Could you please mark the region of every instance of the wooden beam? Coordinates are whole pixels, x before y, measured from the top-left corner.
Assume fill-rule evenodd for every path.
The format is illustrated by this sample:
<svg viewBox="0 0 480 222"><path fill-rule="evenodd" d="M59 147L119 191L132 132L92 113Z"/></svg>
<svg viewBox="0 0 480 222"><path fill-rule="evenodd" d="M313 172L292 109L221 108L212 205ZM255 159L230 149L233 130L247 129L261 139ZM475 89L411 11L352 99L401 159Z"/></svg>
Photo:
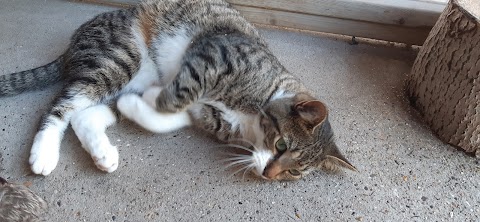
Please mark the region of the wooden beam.
<svg viewBox="0 0 480 222"><path fill-rule="evenodd" d="M249 7L234 5L248 20L254 23L271 25L299 29L347 35L361 37L411 44L416 45L422 45L431 28L427 26L419 27L408 27L385 24L360 21L356 20L341 19L332 17L321 16L291 12L273 10L260 8Z"/></svg>
<svg viewBox="0 0 480 222"><path fill-rule="evenodd" d="M279 26L298 29L339 34L376 39L418 45L422 45L446 4L446 0L322 0L227 0L250 21L254 23ZM140 0L87 0L99 3L136 4Z"/></svg>
<svg viewBox="0 0 480 222"><path fill-rule="evenodd" d="M294 1L288 0L226 0L235 5L268 9L275 10L293 12L351 20L372 22L376 23L397 25L413 27L428 26L432 27L435 23L446 4L446 0L443 3L438 1L401 0L307 0L298 0Z"/></svg>
<svg viewBox="0 0 480 222"><path fill-rule="evenodd" d="M418 45L422 45L429 32L434 25L446 4L446 0L385 0L381 1L375 0L299 0L295 1L285 0L226 0L233 4L246 18L255 23L273 25L301 29L347 35Z"/></svg>

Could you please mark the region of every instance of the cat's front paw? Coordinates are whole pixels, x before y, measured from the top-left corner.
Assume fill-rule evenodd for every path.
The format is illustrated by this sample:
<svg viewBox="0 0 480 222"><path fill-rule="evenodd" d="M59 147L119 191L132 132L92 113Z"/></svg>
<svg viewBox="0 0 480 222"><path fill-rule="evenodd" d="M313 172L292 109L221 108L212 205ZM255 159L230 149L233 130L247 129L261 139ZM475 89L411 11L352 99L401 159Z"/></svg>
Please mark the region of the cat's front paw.
<svg viewBox="0 0 480 222"><path fill-rule="evenodd" d="M56 133L47 131L39 131L35 137L33 145L31 151L30 155L29 162L31 166L31 170L36 174L40 174L45 176L50 174L56 167L59 160L59 154L60 138Z"/></svg>
<svg viewBox="0 0 480 222"><path fill-rule="evenodd" d="M109 144L105 144L97 148L91 155L98 169L110 173L114 172L118 167L119 158L119 154L117 149L116 147Z"/></svg>
<svg viewBox="0 0 480 222"><path fill-rule="evenodd" d="M135 115L138 115L138 102L143 99L142 98L135 94L127 94L120 96L120 97L117 102L117 107L118 109L121 113L123 115L129 119L131 119L135 117Z"/></svg>
<svg viewBox="0 0 480 222"><path fill-rule="evenodd" d="M156 108L156 100L162 90L162 88L158 86L153 86L151 87L150 87L143 93L142 98L148 105L154 108Z"/></svg>

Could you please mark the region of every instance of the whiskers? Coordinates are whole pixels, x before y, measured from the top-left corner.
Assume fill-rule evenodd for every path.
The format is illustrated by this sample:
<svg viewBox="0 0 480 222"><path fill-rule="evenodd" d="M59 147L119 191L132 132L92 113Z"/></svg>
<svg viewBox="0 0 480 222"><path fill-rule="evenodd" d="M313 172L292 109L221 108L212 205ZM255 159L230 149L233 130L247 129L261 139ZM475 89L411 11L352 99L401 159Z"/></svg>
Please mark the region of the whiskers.
<svg viewBox="0 0 480 222"><path fill-rule="evenodd" d="M248 164L244 163L238 163L231 166L237 166L241 167L234 172L229 175L229 177L232 177L238 173L243 171L242 177L242 181L246 180L245 179L245 175L252 170L255 166L254 167L253 163ZM227 166L226 169L231 168Z"/></svg>
<svg viewBox="0 0 480 222"><path fill-rule="evenodd" d="M214 146L214 148L220 148L224 147L237 148L241 150L245 151L249 153L253 153L253 150L244 146L239 145L235 144L226 144L222 145Z"/></svg>
<svg viewBox="0 0 480 222"><path fill-rule="evenodd" d="M239 173L243 172L242 176L242 180L244 180L247 173L251 171L255 168L255 165L252 157L253 153L256 149L254 145L250 142L246 140L239 139L235 141L244 142L252 146L246 147L241 145L235 144L226 144L215 146L218 147L226 147L235 148L239 150L247 153L248 154L234 153L224 153L229 157L222 160L225 165L225 170L233 169L237 169L233 173L229 175L231 177ZM231 140L234 141L236 140Z"/></svg>
<svg viewBox="0 0 480 222"><path fill-rule="evenodd" d="M247 144L250 145L251 148L253 148L253 150L257 150L257 149L253 143L245 139L241 138L233 138L235 139L230 139L230 141L235 142L242 142ZM236 145L234 144L227 144L230 145Z"/></svg>

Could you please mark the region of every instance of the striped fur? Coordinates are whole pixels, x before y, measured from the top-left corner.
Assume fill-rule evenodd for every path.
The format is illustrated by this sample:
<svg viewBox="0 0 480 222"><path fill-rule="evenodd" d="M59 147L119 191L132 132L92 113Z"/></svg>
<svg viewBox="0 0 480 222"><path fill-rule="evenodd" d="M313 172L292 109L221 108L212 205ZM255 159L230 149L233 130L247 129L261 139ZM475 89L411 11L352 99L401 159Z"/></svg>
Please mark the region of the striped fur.
<svg viewBox="0 0 480 222"><path fill-rule="evenodd" d="M39 196L26 187L22 185L18 184L9 183L4 179L0 177L0 221L10 222L17 221L26 221L31 222L44 221L44 214L48 207L46 202Z"/></svg>
<svg viewBox="0 0 480 222"><path fill-rule="evenodd" d="M220 139L229 142L240 139L253 145L252 165L258 175L270 179L297 179L330 160L344 166L352 168L333 143L333 133L330 129L323 103L317 102L312 93L284 68L270 51L258 31L223 0L146 0L136 7L102 14L81 26L73 36L68 50L56 61L46 66L23 72L0 76L0 95L13 95L29 89L38 89L60 80L64 79L64 88L53 104L51 109L44 117L33 144L30 159L33 172L45 175L50 174L58 161L59 145L65 129L73 118L72 125L83 146L92 156L98 168L108 172L114 171L118 165L118 153L108 140L104 132L106 127L114 123L119 117L108 107L121 95L127 93L141 93L152 85L161 85L163 89L149 101L160 112L142 111L149 109L138 96L132 95L121 97L117 105L122 114L153 131L164 132L183 127L191 123L215 135ZM157 127L144 119L150 117L160 122L168 116L165 112L176 113L177 118L187 118L179 126ZM280 138L288 143L288 151L278 152L274 145ZM290 175L290 168L300 171L300 175ZM109 120L95 122L95 117ZM279 112L289 107L289 112Z"/></svg>
<svg viewBox="0 0 480 222"><path fill-rule="evenodd" d="M41 89L47 86L58 82L62 80L63 62L63 56L61 56L54 61L44 66L29 70L24 71L17 73L9 75L0 75L0 96L10 96L18 94L30 90Z"/></svg>

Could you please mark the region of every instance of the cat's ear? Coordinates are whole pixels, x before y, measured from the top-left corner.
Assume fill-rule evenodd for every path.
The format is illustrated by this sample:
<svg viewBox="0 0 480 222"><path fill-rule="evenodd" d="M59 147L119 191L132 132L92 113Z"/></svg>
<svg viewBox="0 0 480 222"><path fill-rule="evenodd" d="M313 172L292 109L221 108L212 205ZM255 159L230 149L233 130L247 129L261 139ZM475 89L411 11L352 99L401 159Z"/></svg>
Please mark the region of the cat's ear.
<svg viewBox="0 0 480 222"><path fill-rule="evenodd" d="M334 148L327 151L326 152L324 158L325 156L325 158L322 165L327 168L333 169L334 167L331 165L335 165L343 167L353 171L358 172L358 171L355 166L352 165L340 152L336 146Z"/></svg>
<svg viewBox="0 0 480 222"><path fill-rule="evenodd" d="M353 171L356 172L358 172L357 168L350 163L349 161L344 158L340 158L335 156L329 156L329 155L325 157L328 159L329 163L330 162Z"/></svg>
<svg viewBox="0 0 480 222"><path fill-rule="evenodd" d="M328 115L328 111L325 105L321 102L317 100L310 100L308 101L304 101L300 102L295 105L295 109L302 119L306 121L310 126L312 129L313 133L314 129L326 120Z"/></svg>

